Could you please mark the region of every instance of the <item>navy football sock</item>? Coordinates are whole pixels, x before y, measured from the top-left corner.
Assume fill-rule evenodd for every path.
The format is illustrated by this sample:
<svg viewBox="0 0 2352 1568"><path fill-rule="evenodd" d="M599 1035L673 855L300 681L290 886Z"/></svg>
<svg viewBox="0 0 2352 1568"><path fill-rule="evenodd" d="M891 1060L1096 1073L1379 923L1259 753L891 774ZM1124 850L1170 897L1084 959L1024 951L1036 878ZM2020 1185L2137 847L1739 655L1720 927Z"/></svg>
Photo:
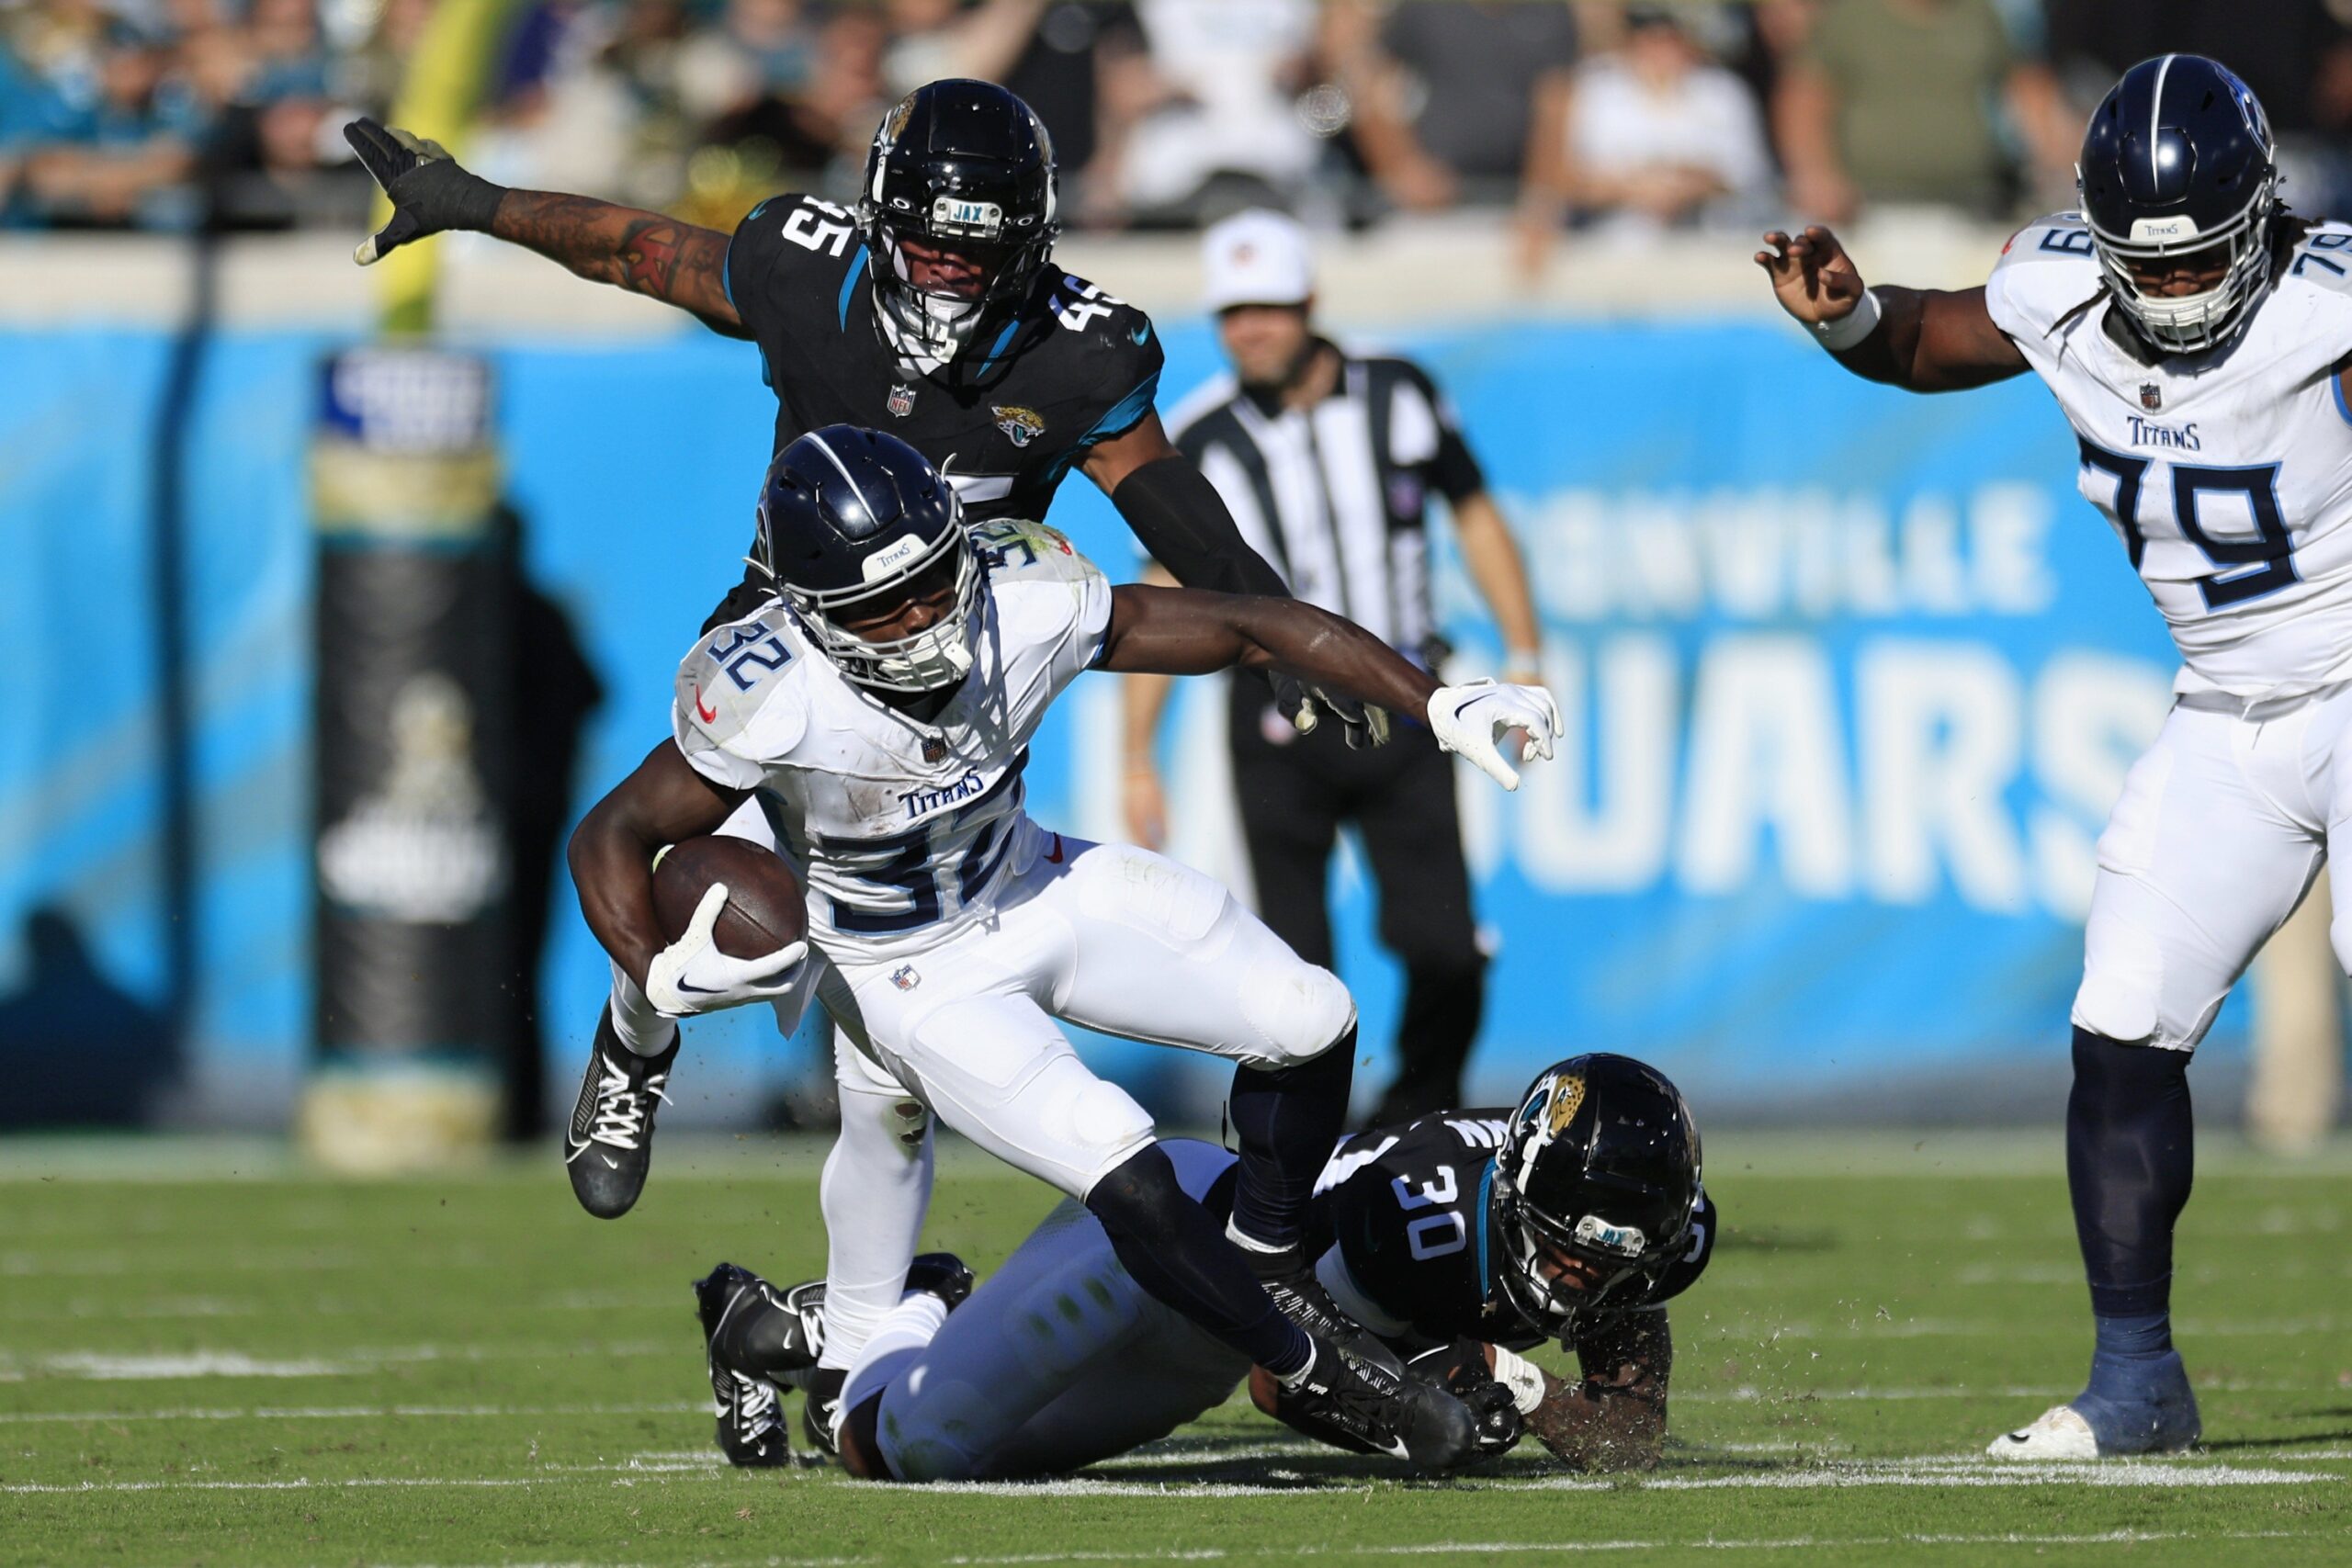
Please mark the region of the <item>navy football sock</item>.
<svg viewBox="0 0 2352 1568"><path fill-rule="evenodd" d="M1282 1314L1210 1213L1184 1191L1164 1150L1154 1143L1096 1181L1083 1201L1101 1222L1125 1271L1152 1296L1184 1314L1221 1342L1281 1377L1305 1368L1313 1351L1307 1335Z"/></svg>
<svg viewBox="0 0 2352 1568"><path fill-rule="evenodd" d="M1232 1214L1232 1229L1269 1250L1288 1249L1303 1242L1307 1207L1317 1181L1343 1131L1353 1074L1356 1034L1352 1025L1344 1036L1316 1058L1293 1067L1272 1069L1246 1066L1237 1068L1230 1098L1230 1117L1239 1145L1239 1167Z"/></svg>
<svg viewBox="0 0 2352 1568"><path fill-rule="evenodd" d="M2075 1078L2067 1116L2067 1167L2070 1192L2102 1349L2124 1355L2158 1355L2170 1347L2167 1322L2173 1227L2190 1193L2193 1178L2193 1122L2187 1073L2189 1053L2114 1041L2078 1028L2073 1042Z"/></svg>
<svg viewBox="0 0 2352 1568"><path fill-rule="evenodd" d="M2172 1349L2168 1312L2158 1312L2143 1315L2096 1315L2096 1352L2102 1357L2118 1357L2137 1360L2159 1359Z"/></svg>

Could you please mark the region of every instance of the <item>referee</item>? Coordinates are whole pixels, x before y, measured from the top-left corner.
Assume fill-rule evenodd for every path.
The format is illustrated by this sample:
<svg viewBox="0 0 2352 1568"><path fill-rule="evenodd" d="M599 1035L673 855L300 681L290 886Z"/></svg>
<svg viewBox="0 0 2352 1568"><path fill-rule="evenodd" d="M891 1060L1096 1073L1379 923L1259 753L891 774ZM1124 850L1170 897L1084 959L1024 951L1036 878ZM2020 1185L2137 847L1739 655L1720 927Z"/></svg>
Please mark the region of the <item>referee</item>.
<svg viewBox="0 0 2352 1568"><path fill-rule="evenodd" d="M1504 635L1507 682L1537 682L1537 626L1521 557L1447 403L1425 370L1402 357L1351 355L1313 330L1313 261L1306 231L1282 214L1254 209L1219 222L1204 237L1207 296L1231 369L1186 400L1174 417L1174 441L1219 491L1249 543L1283 576L1294 595L1357 622L1427 668L1442 656L1430 613L1426 518L1430 492L1445 497L1464 564ZM1341 824L1353 824L1378 889L1380 939L1407 969L1406 1000L1396 1045L1401 1066L1373 1118L1385 1124L1461 1103L1461 1076L1482 1018L1485 962L1470 902L1452 768L1424 728L1401 726L1390 745L1360 750L1345 747L1333 727L1302 737L1273 710L1260 682L1229 682L1231 768L1261 918L1306 960L1329 967L1334 961L1327 903L1329 860ZM1153 755L1169 687L1164 677L1125 678L1124 799L1130 834L1148 846L1164 840L1165 802Z"/></svg>

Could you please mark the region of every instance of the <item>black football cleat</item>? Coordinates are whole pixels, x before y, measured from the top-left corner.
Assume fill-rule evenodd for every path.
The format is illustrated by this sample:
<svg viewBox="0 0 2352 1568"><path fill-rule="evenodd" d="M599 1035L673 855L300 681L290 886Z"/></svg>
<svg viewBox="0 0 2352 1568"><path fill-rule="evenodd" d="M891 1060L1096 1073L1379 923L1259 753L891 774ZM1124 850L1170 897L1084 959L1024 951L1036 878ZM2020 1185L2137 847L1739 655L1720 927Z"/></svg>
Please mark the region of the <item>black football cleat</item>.
<svg viewBox="0 0 2352 1568"><path fill-rule="evenodd" d="M829 1456L839 1457L833 1428L847 1375L846 1370L815 1365L823 1347L822 1310L827 1286L822 1279L805 1281L775 1297L779 1310L792 1312L802 1322L808 1359L803 1368L780 1372L777 1379L800 1389L805 1394L802 1417L803 1437L812 1448ZM968 1297L975 1285L975 1273L954 1254L940 1252L917 1255L909 1267L905 1289L935 1295L952 1312Z"/></svg>
<svg viewBox="0 0 2352 1568"><path fill-rule="evenodd" d="M613 1219L626 1213L640 1197L649 1171L655 1116L678 1055L680 1037L658 1056L642 1056L622 1044L612 1026L608 1004L600 1020L567 1135L566 1166L572 1188L581 1205L597 1218Z"/></svg>
<svg viewBox="0 0 2352 1568"><path fill-rule="evenodd" d="M1455 1468L1477 1454L1478 1432L1476 1416L1457 1396L1421 1378L1362 1361L1339 1350L1330 1341L1317 1339L1314 1359L1303 1379L1286 1388L1286 1397L1301 1410L1372 1450L1405 1461L1423 1472L1441 1472Z"/></svg>
<svg viewBox="0 0 2352 1568"><path fill-rule="evenodd" d="M1300 1247L1277 1254L1238 1247L1282 1314L1316 1339L1329 1343L1351 1359L1399 1376L1404 1371L1402 1359L1381 1340L1347 1315L1336 1305Z"/></svg>
<svg viewBox="0 0 2352 1568"><path fill-rule="evenodd" d="M814 1369L821 1343L821 1283L812 1304L795 1301L810 1288L781 1292L758 1276L729 1263L721 1263L695 1285L715 1406L718 1443L730 1462L741 1467L773 1467L793 1462L779 1398L786 1379Z"/></svg>

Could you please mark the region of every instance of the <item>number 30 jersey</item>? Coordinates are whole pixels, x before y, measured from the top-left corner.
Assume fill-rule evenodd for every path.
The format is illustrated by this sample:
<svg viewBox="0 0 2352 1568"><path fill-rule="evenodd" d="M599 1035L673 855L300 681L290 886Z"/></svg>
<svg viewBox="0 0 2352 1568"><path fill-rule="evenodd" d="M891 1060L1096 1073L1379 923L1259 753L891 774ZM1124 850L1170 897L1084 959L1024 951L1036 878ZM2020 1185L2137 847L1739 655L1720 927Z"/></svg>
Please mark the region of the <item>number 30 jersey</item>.
<svg viewBox="0 0 2352 1568"><path fill-rule="evenodd" d="M1986 286L1987 310L2052 390L2079 438L2081 492L2108 516L2165 620L2185 661L2178 690L2223 692L2245 700L2296 695L2352 677L2352 419L2335 374L2352 351L2352 228L2326 222L2306 229L2276 264L2273 284L2237 338L2218 349L2143 362L2109 331L2099 267L2079 214L2062 213L2030 223L2011 239Z"/></svg>
<svg viewBox="0 0 2352 1568"><path fill-rule="evenodd" d="M1500 1284L1501 1247L1488 1232L1492 1181L1510 1109L1453 1111L1357 1134L1342 1142L1321 1175L1310 1216L1309 1247L1325 1259L1317 1270L1340 1306L1382 1338L1405 1346L1443 1343L1462 1337L1522 1349L1544 1340L1546 1333L1522 1314ZM1707 1267L1718 1231L1715 1208L1703 1195L1688 1246L1646 1277L1627 1280L1610 1294L1605 1308L1577 1318L1573 1337L1586 1337L1628 1312L1658 1306L1688 1288Z"/></svg>
<svg viewBox="0 0 2352 1568"><path fill-rule="evenodd" d="M753 615L707 631L678 669L673 711L674 741L695 770L724 787L763 792L785 856L799 867L808 893L810 941L828 954L860 963L922 951L985 915L1004 879L1024 868L1048 838L1025 818L1022 777L1030 741L1054 698L1100 655L1108 629L1112 590L1104 575L1050 527L1026 521L996 521L972 530L988 577L976 616L976 665L945 706L927 722L887 705L852 683L802 632L793 610L773 600Z"/></svg>

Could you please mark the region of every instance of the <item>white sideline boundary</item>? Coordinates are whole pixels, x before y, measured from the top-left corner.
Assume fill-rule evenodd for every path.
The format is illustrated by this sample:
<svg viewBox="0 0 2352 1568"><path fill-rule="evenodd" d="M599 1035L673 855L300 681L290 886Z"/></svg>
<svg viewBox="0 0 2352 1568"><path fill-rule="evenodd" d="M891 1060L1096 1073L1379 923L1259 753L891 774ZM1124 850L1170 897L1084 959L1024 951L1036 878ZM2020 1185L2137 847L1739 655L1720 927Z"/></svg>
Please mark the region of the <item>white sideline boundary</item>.
<svg viewBox="0 0 2352 1568"><path fill-rule="evenodd" d="M1459 1489L1503 1492L1570 1492L1747 1490L1832 1490L1882 1486L1984 1488L2064 1484L2100 1487L2186 1488L2332 1484L2344 1478L2303 1472L2190 1461L2169 1463L2144 1461L1997 1465L1959 1455L1873 1461L1839 1461L1792 1471L1712 1477L1657 1477L1611 1481L1563 1475L1483 1479L1454 1483ZM676 1474L711 1480L729 1473L718 1457L695 1454L689 1462L665 1453L609 1464L548 1465L542 1473L503 1477L386 1477L31 1482L0 1483L0 1495L23 1495L164 1492L284 1492L310 1490L520 1488L604 1481L609 1485L662 1484ZM1359 1477L1321 1484L1302 1477L1299 1484L1116 1482L1075 1477L1036 1482L963 1482L890 1489L893 1495L1007 1497L1214 1499L1218 1498L1320 1497L1364 1489Z"/></svg>

